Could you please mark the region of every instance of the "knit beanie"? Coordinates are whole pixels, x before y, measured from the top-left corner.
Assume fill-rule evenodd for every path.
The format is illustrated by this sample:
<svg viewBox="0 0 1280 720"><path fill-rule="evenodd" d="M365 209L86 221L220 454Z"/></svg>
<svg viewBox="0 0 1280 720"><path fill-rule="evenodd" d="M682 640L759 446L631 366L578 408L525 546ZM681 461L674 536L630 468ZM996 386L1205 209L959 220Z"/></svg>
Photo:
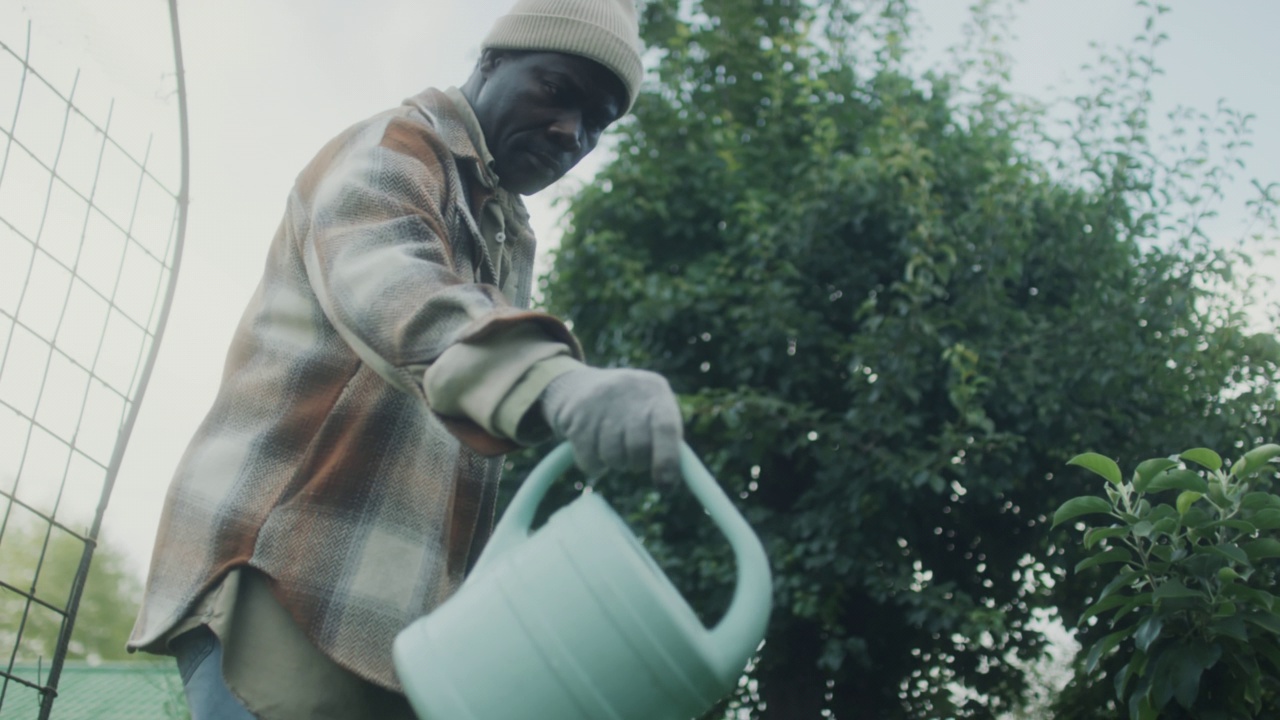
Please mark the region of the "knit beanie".
<svg viewBox="0 0 1280 720"><path fill-rule="evenodd" d="M499 18L482 43L482 49L497 49L558 52L586 57L608 68L620 79L628 95L627 110L634 104L643 73L635 0L518 0L509 13Z"/></svg>

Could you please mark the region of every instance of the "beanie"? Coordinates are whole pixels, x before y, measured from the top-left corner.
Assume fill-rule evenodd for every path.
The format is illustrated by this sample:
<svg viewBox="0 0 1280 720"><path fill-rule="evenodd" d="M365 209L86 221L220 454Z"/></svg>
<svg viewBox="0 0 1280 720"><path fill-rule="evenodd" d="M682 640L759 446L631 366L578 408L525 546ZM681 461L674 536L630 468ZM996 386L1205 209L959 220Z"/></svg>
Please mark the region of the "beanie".
<svg viewBox="0 0 1280 720"><path fill-rule="evenodd" d="M586 57L608 68L620 79L627 93L627 111L634 104L643 73L638 25L634 0L518 0L509 13L499 18L481 45L482 49L497 49L558 52Z"/></svg>

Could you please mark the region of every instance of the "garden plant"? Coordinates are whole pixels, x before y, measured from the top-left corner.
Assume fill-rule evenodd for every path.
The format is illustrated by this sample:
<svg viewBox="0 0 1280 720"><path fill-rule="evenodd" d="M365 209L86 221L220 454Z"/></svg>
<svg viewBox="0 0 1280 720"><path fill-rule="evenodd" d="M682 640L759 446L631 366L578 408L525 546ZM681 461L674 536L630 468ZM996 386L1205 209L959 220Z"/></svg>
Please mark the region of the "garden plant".
<svg viewBox="0 0 1280 720"><path fill-rule="evenodd" d="M1069 499L1054 514L1054 526L1067 522L1083 533L1083 547L1091 554L1076 565L1075 572L1103 572L1113 576L1081 616L1084 623L1107 622L1109 633L1095 640L1085 659L1085 673L1097 673L1104 657L1116 651L1125 662L1113 676L1114 689L1133 720L1161 718L1194 718L1206 720L1280 716L1280 607L1274 594L1280 551L1280 497L1272 492L1277 470L1270 462L1280 454L1280 445L1268 444L1252 449L1227 466L1215 451L1203 447L1139 463L1127 481L1114 461L1096 453L1084 453L1069 461L1106 479L1105 496L1089 495Z"/></svg>

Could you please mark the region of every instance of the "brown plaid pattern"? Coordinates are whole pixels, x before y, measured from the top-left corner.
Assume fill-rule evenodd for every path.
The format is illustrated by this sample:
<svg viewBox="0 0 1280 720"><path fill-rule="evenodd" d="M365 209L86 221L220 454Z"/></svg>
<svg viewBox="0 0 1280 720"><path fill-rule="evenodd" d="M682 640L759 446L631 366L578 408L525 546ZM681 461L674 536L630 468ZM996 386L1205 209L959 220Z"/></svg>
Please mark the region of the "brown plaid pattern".
<svg viewBox="0 0 1280 720"><path fill-rule="evenodd" d="M423 371L450 346L525 322L536 322L554 339L579 348L566 327L549 315L528 311L535 243L524 212L508 230L515 292L509 300L493 284L493 264L474 220L494 195L483 183L479 157L457 110L441 91L428 90L395 108L352 127L330 142L298 177L268 257L264 276L235 333L217 398L179 465L167 495L145 597L129 646L153 650L200 596L234 566L253 565L271 578L273 593L317 647L343 666L382 686L398 690L389 652L395 633L451 595L473 564L491 529L502 457L513 445L467 420L432 414L421 386Z"/></svg>

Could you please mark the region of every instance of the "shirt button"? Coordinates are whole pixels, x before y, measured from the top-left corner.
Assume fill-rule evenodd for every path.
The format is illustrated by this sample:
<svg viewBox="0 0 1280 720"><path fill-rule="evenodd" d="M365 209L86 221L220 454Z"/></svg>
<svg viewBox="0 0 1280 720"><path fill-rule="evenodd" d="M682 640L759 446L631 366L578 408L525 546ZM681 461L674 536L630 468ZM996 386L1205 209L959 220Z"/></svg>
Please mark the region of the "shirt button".
<svg viewBox="0 0 1280 720"><path fill-rule="evenodd" d="M495 241L499 243L503 243L506 238L505 232L498 232L495 236Z"/></svg>

